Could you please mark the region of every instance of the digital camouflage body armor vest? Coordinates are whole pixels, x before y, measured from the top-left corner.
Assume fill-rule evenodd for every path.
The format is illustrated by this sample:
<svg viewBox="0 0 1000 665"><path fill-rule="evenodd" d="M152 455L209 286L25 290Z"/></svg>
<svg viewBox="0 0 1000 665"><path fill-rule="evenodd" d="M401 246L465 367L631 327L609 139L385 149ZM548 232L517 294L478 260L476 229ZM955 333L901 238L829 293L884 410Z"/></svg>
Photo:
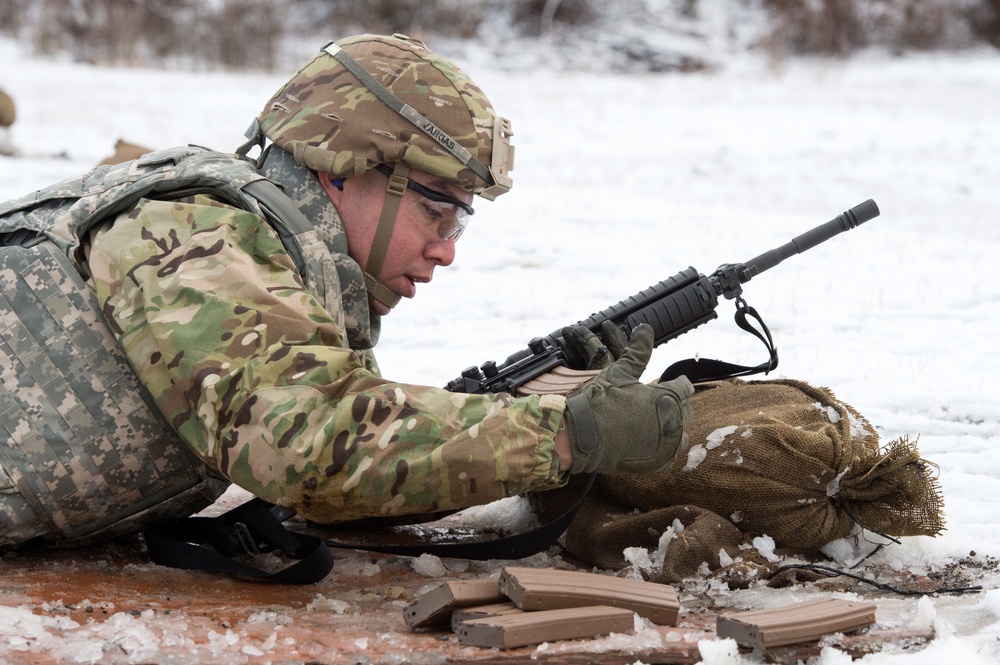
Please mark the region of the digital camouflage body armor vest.
<svg viewBox="0 0 1000 665"><path fill-rule="evenodd" d="M84 175L0 205L0 546L12 546L37 537L64 546L108 540L138 531L157 521L190 515L215 501L228 484L194 456L159 412L105 323L95 296L84 280L89 273L81 249L89 229L130 209L142 198L173 200L201 193L264 217L277 232L308 287L314 292L338 292L345 279L364 284L360 269L350 261L334 261L337 270L330 271L331 250L293 202L248 160L200 148L186 147L153 152L133 162L99 167Z"/></svg>

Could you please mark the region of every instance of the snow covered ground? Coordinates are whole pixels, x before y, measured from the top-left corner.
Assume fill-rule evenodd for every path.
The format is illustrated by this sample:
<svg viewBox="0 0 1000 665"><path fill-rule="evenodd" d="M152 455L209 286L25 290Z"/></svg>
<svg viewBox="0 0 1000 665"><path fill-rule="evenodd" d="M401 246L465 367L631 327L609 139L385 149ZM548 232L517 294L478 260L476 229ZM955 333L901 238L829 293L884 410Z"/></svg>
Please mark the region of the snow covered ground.
<svg viewBox="0 0 1000 665"><path fill-rule="evenodd" d="M752 58L736 59L722 72L686 75L620 76L548 71L501 72L475 57L463 63L513 124L517 154L514 191L495 203L479 202L473 224L460 242L458 260L384 321L379 360L387 378L441 386L468 365L505 358L532 338L582 319L688 266L709 272L722 263L749 259L871 197L880 205L882 216L760 276L745 286L745 298L765 316L781 353L778 374L830 387L874 422L886 442L903 435L919 440L920 453L939 466L949 530L938 538L909 538L876 556L900 569L926 573L971 555L983 563L1000 557L1000 281L996 267L1000 252L1000 55L980 54L912 56L899 60L873 54L842 62L799 61L776 64ZM242 141L242 131L285 76L108 69L28 59L10 41L0 41L0 83L19 103L13 138L24 154L20 159L0 158L0 201L84 171L110 152L117 137L159 148L189 142L229 151ZM921 653L868 655L861 663L988 663L1000 661L1000 579L994 571L981 580L988 590L976 596L911 600L913 620L935 624L938 637ZM735 328L730 302L721 304L719 319L656 350L649 377L674 360L695 355L755 364L763 359L759 343ZM707 642L702 652L706 663L757 663ZM829 649L820 659L824 665L850 662L846 655Z"/></svg>

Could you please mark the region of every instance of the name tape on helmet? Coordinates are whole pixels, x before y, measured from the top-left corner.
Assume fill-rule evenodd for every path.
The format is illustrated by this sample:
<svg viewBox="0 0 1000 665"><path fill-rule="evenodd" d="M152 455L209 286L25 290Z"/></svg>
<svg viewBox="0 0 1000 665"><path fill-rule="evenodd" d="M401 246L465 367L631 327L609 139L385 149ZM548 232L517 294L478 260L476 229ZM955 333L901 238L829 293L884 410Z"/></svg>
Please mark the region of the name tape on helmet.
<svg viewBox="0 0 1000 665"><path fill-rule="evenodd" d="M370 91L380 100L403 117L444 148L464 165L469 167L490 186L487 190L492 190L496 196L495 189L509 190L510 186L494 176L493 170L486 167L446 132L438 127L431 121L410 106L404 103L370 74L351 56L335 43L331 42L322 49L341 63ZM493 145L491 150L496 154L497 146ZM499 124L502 119L498 118L494 122Z"/></svg>

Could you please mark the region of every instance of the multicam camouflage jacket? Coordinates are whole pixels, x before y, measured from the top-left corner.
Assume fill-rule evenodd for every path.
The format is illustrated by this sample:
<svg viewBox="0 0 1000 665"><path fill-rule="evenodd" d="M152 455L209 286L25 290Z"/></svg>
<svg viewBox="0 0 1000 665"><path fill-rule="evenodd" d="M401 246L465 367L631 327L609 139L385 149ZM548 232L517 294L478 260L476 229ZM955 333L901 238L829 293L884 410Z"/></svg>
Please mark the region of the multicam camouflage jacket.
<svg viewBox="0 0 1000 665"><path fill-rule="evenodd" d="M121 168L126 172L161 169L177 186L160 185L127 205L110 205L81 224L79 219L33 228L71 257L96 293L97 304L151 399L172 429L209 469L271 502L292 508L311 521L330 522L366 516L417 513L470 506L528 490L548 489L562 483L552 441L562 421L564 398L458 394L382 380L371 350L377 340L379 320L369 315L361 270L347 255L342 222L313 175L279 150L270 151L258 171L237 158L191 149L153 154ZM26 216L10 224L9 204L0 208L0 239L23 241ZM288 199L254 190L270 180L281 184L297 213L281 203ZM183 180L195 170L186 166L207 159L196 182ZM303 229L286 218L305 216L310 226ZM219 185L235 172L243 174L228 186ZM0 446L17 446L18 440L9 436ZM216 183L205 184L205 167Z"/></svg>

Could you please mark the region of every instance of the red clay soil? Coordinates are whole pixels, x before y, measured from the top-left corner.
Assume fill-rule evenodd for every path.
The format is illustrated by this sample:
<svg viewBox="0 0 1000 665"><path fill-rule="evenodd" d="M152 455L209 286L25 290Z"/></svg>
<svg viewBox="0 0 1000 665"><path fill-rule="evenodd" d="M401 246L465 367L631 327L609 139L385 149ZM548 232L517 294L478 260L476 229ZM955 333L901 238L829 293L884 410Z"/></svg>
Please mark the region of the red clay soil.
<svg viewBox="0 0 1000 665"><path fill-rule="evenodd" d="M402 614L407 603L441 581L416 573L411 559L337 549L337 565L328 577L315 585L297 586L239 580L206 573L175 570L150 564L139 541L129 544L61 551L38 549L6 555L0 562L0 663L40 665L65 662L138 663L490 663L695 663L701 660L697 642L715 638L716 609L682 601L678 627L665 627L640 621L634 634L561 642L502 651L462 645L447 628L415 633L408 628ZM883 644L905 640L918 644L928 636L902 633L896 622L887 622L856 635L838 636L834 645L854 655L876 650ZM484 563L455 561L446 579L470 579L494 573L503 562ZM782 647L768 655L777 662L794 662L818 654L818 643Z"/></svg>

